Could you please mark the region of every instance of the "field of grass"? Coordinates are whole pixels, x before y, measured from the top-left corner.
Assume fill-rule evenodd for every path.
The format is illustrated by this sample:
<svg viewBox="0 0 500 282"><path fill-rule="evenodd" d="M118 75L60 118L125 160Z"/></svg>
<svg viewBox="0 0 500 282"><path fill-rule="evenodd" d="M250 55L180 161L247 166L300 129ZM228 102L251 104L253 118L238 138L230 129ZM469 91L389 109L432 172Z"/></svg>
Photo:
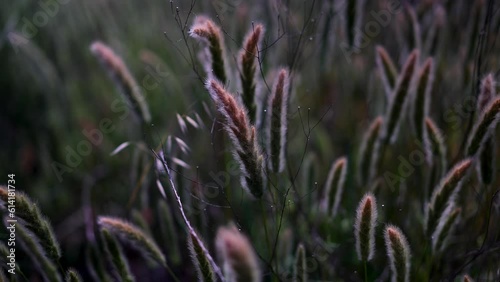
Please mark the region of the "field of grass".
<svg viewBox="0 0 500 282"><path fill-rule="evenodd" d="M498 124L500 112L500 0L455 0L254 0L125 1L107 0L19 0L0 3L0 89L5 98L0 106L0 215L0 281L500 281L500 148Z"/></svg>

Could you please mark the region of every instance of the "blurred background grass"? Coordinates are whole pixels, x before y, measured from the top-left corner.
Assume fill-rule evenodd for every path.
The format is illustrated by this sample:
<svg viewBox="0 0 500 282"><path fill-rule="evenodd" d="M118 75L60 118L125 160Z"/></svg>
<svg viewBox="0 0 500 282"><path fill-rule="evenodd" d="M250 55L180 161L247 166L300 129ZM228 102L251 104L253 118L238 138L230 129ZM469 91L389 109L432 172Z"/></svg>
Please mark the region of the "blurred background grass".
<svg viewBox="0 0 500 282"><path fill-rule="evenodd" d="M42 210L52 221L64 252L63 265L81 265L85 240L84 207L90 203L94 214L109 214L127 216L135 205L147 218L149 205L155 204L158 193L153 185L149 185L151 199L131 197L141 173L139 162L143 162L134 150L125 150L113 157L109 155L122 142L142 140L144 134L153 148L159 146L167 134L181 136L193 150L182 159L192 167L183 171L188 178L211 182L210 172L225 171L224 152L214 151L209 144L220 142L220 134L211 135L212 118L206 113L203 102L213 109L203 85L192 69L190 62L183 59L188 53L175 17L177 6L184 23L191 8L190 1L159 1L69 0L63 1L3 1L0 5L0 60L1 64L0 87L4 99L1 104L0 127L3 136L0 140L0 177L6 178L7 173L16 173L17 189L25 191L38 202ZM404 41L411 27L404 12L398 13L360 51L347 59L341 47L346 37L331 25L340 17L335 10L324 10L328 1L282 1L260 1L217 0L213 1L197 1L187 22L188 27L194 15L205 14L214 18L219 15L219 22L227 33L226 42L232 64L246 32L254 21L266 25L266 45L262 66L265 74L270 73L279 66L292 66L294 73L294 94L290 109L290 168L299 168L307 137L302 131L322 120L310 136L307 159L312 159L313 175L305 173L300 183L302 191L320 191L330 164L337 156L346 155L353 160L361 137L369 122L385 109L383 87L375 71L374 46L378 44L387 47L398 66L414 46ZM456 156L463 132L463 128L452 128L443 113L469 96L473 64L473 50L480 27L474 23L474 1L434 1L447 11L446 24L438 37L436 49L423 51L424 56L438 56L436 85L432 98L432 115L444 129L449 147L449 158ZM124 60L139 83L152 74L151 68L157 68L164 76L155 78L156 86L145 93L153 118L152 126L141 131L132 115L120 121L120 114L112 110L112 103L120 97L112 82L89 51L90 43L98 39L111 46ZM87 139L82 131L96 129L103 119L110 119L116 129L104 135L103 140L88 156L82 156L78 166L63 174L60 182L53 168L54 162L65 164L69 148L75 150L80 142ZM499 70L497 33L499 15L495 12L486 59L481 72ZM176 113L191 116L198 112L207 126L205 130L190 130L185 134L179 131ZM421 9L423 39L433 22L435 8L429 0L413 4ZM349 176L344 214L351 217L361 192ZM388 1L371 1L367 4L365 22L373 20L373 15L367 12L384 10ZM411 138L403 138L402 145L391 152L391 158L411 151ZM245 205L234 212L252 222L252 216L243 212ZM232 216L223 209L216 209L213 214L226 213L226 219ZM50 16L40 3L50 3ZM398 163L394 163L386 168L396 170ZM235 89L235 75L229 85ZM350 230L350 223L344 222L345 230ZM198 49L195 42L188 39L189 44ZM217 227L206 223L213 232Z"/></svg>

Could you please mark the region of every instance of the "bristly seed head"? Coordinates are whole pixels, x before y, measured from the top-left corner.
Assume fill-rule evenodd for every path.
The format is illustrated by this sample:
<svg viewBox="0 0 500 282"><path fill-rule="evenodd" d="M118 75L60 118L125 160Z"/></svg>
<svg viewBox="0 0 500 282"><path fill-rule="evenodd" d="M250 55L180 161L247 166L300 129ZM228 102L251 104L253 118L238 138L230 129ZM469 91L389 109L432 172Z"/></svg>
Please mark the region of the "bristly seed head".
<svg viewBox="0 0 500 282"><path fill-rule="evenodd" d="M286 158L285 158L287 142L288 119L289 83L288 71L285 69L281 69L277 79L273 88L273 91L270 97L267 115L268 115L267 119L268 123L267 127L268 133L268 142L267 146L269 159L269 168L275 172L281 172L284 170L286 163Z"/></svg>
<svg viewBox="0 0 500 282"><path fill-rule="evenodd" d="M356 250L359 260L364 261L369 261L373 258L375 250L375 231L377 220L377 214L376 200L373 194L370 192L363 197L358 206L356 213L355 224L354 223L355 234Z"/></svg>
<svg viewBox="0 0 500 282"><path fill-rule="evenodd" d="M410 247L406 238L401 230L397 227L392 225L388 225L385 230L384 235L385 242L390 263L391 273L392 271L392 277L391 281L395 282L398 281L409 281L411 267L410 262L411 254Z"/></svg>
<svg viewBox="0 0 500 282"><path fill-rule="evenodd" d="M468 141L468 145L466 151L468 156L474 156L478 151L487 139L491 131L495 128L499 118L500 108L500 96L491 102L486 106L484 111L482 112L471 133Z"/></svg>
<svg viewBox="0 0 500 282"><path fill-rule="evenodd" d="M260 24L255 24L247 35L244 41L244 45L239 55L240 80L242 91L242 97L243 103L248 110L251 122L254 123L256 118L256 110L257 99L256 86L257 82L256 71L256 60L258 56L260 42L265 28Z"/></svg>
<svg viewBox="0 0 500 282"><path fill-rule="evenodd" d="M408 57L404 66L400 74L393 94L391 98L391 102L387 111L386 112L383 140L385 145L386 144L394 142L398 133L398 129L404 116L404 111L408 95L413 79L419 56L419 50L414 50Z"/></svg>
<svg viewBox="0 0 500 282"><path fill-rule="evenodd" d="M397 69L385 48L381 46L376 46L376 63L378 67L381 78L384 85L385 92L387 100L390 100L393 91L395 86L398 74Z"/></svg>
<svg viewBox="0 0 500 282"><path fill-rule="evenodd" d="M214 77L224 83L228 82L225 69L225 53L224 40L220 28L211 20L203 16L197 16L189 32L190 36L206 43L207 45L205 52L209 60L203 63L205 70L209 76L209 78Z"/></svg>
<svg viewBox="0 0 500 282"><path fill-rule="evenodd" d="M372 122L368 130L364 136L360 149L358 159L358 180L360 185L364 185L375 176L376 165L380 156L380 139L379 137L383 122L383 117L379 116Z"/></svg>
<svg viewBox="0 0 500 282"><path fill-rule="evenodd" d="M467 159L455 165L441 181L438 187L433 192L430 203L428 205L426 217L426 230L429 235L433 232L437 225L438 220L444 212L448 204L453 203L460 189L461 183L472 164L472 159Z"/></svg>
<svg viewBox="0 0 500 282"><path fill-rule="evenodd" d="M260 198L263 194L265 188L264 163L260 148L257 142L257 138L255 128L249 124L246 110L243 106L239 105L234 97L222 87L221 83L214 79L209 79L206 84L208 90L217 107L218 111L224 116L225 120L224 127L230 138L234 147L233 155L240 165L241 172L242 172L240 180L243 188L256 198Z"/></svg>
<svg viewBox="0 0 500 282"><path fill-rule="evenodd" d="M345 184L346 177L347 171L347 157L342 157L335 161L332 165L329 172L325 186L323 208L325 213L330 214L334 217L336 216L339 208Z"/></svg>
<svg viewBox="0 0 500 282"><path fill-rule="evenodd" d="M139 86L123 61L110 47L99 41L96 41L91 44L90 49L92 53L96 56L120 90L132 107L132 108L137 115L143 122L148 123L151 121L151 117L148 106Z"/></svg>

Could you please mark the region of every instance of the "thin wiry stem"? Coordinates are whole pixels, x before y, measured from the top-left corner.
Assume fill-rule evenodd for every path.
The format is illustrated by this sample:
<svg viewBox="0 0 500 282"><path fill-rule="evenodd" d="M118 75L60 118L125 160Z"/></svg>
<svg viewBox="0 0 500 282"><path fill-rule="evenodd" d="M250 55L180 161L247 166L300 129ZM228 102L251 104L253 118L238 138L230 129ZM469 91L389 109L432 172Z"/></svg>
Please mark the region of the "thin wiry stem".
<svg viewBox="0 0 500 282"><path fill-rule="evenodd" d="M225 279L220 269L213 259L209 252L195 232L192 226L185 213L182 202L176 188L171 175L170 169L164 157L162 159L153 149L152 152L156 157L156 158L160 160L166 172L173 192L180 211L184 221L186 225L195 238L200 242L200 247L206 255L208 259L212 265L215 273L216 273L220 280L225 281Z"/></svg>

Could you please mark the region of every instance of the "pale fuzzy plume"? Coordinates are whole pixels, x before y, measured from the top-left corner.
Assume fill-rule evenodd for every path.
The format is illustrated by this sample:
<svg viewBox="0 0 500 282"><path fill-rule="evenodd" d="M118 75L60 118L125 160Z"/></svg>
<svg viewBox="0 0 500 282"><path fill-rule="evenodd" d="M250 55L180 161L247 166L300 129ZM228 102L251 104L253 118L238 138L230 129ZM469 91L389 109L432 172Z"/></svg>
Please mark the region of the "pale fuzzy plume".
<svg viewBox="0 0 500 282"><path fill-rule="evenodd" d="M491 102L486 106L484 111L482 112L471 133L468 142L466 152L468 156L474 156L485 142L487 138L495 128L498 122L500 110L500 96Z"/></svg>
<svg viewBox="0 0 500 282"><path fill-rule="evenodd" d="M198 275L198 281L203 282L203 281L207 282L216 281L216 280L213 268L209 258L205 252L205 249L202 247L203 243L199 241L201 239L196 235L194 230L191 230L188 236L188 247L193 263L195 266L196 271Z"/></svg>
<svg viewBox="0 0 500 282"><path fill-rule="evenodd" d="M441 217L438 225L432 236L432 245L434 253L442 251L446 248L448 239L450 237L459 221L459 217L461 213L461 208L457 207L453 204L450 204Z"/></svg>
<svg viewBox="0 0 500 282"><path fill-rule="evenodd" d="M375 166L378 162L380 155L379 149L380 145L379 137L383 123L383 119L380 115L372 122L368 130L364 136L360 149L358 159L358 180L360 185L365 185L369 180L373 178L376 172Z"/></svg>
<svg viewBox="0 0 500 282"><path fill-rule="evenodd" d="M370 192L365 194L360 202L356 211L356 215L354 227L355 238L356 246L356 250L359 260L364 261L369 261L373 258L375 250L375 230L377 223L377 218L378 216L376 204L376 200L373 194Z"/></svg>
<svg viewBox="0 0 500 282"><path fill-rule="evenodd" d="M440 172L442 178L446 172L447 164L446 151L446 147L443 135L440 130L431 118L427 117L425 120L426 129L429 140L433 153L439 157L440 163Z"/></svg>
<svg viewBox="0 0 500 282"><path fill-rule="evenodd" d="M440 218L449 204L454 202L456 196L459 192L462 180L463 180L472 164L472 159L466 159L455 165L441 181L437 188L433 192L430 202L427 207L426 214L426 229L428 235L432 234L437 226L439 218Z"/></svg>
<svg viewBox="0 0 500 282"><path fill-rule="evenodd" d="M257 258L251 245L247 237L242 234L233 226L229 227L220 227L217 232L215 245L224 263L225 274L227 281L242 281L257 282L261 281L261 273L259 267Z"/></svg>
<svg viewBox="0 0 500 282"><path fill-rule="evenodd" d="M240 80L242 91L242 97L243 103L248 110L251 121L255 124L256 112L256 86L257 82L256 61L264 31L264 27L260 24L255 24L246 36L242 49L239 54Z"/></svg>
<svg viewBox="0 0 500 282"><path fill-rule="evenodd" d="M418 139L423 142L426 150L426 155L429 161L432 155L429 148L430 147L426 129L425 124L425 119L429 114L430 95L432 90L432 86L434 82L434 61L432 58L428 58L424 63L420 70L418 75L416 88L414 100L412 109L413 111L413 122L416 135Z"/></svg>
<svg viewBox="0 0 500 282"><path fill-rule="evenodd" d="M384 145L390 143L394 142L398 134L398 130L403 119L407 99L418 60L419 54L419 50L414 50L408 57L404 66L398 78L390 104L386 114L384 129L383 140Z"/></svg>
<svg viewBox="0 0 500 282"><path fill-rule="evenodd" d="M385 229L384 234L384 238L386 246L387 252L389 258L391 271L391 281L396 282L402 281L407 282L409 281L411 265L411 252L409 244L405 236L401 230L397 227L392 225L388 225Z"/></svg>
<svg viewBox="0 0 500 282"><path fill-rule="evenodd" d="M268 142L267 146L268 150L269 168L275 172L281 172L285 169L286 163L286 155L288 120L287 120L289 96L288 98L289 88L289 81L288 72L286 69L282 69L279 74L273 87L273 91L269 101L267 115L268 124L267 128L269 131Z"/></svg>
<svg viewBox="0 0 500 282"><path fill-rule="evenodd" d="M115 236L141 252L145 258L153 260L163 266L167 266L165 257L158 246L150 237L137 227L121 219L107 216L101 216L96 220L101 230L105 229Z"/></svg>
<svg viewBox="0 0 500 282"><path fill-rule="evenodd" d="M297 249L295 258L293 282L306 282L307 280L307 267L306 262L305 249L303 244L299 244L298 248Z"/></svg>
<svg viewBox="0 0 500 282"><path fill-rule="evenodd" d="M91 43L90 50L96 56L109 75L115 82L115 83L132 107L133 110L141 120L143 122L148 123L151 121L151 117L147 103L141 89L123 61L110 47L99 41Z"/></svg>
<svg viewBox="0 0 500 282"><path fill-rule="evenodd" d="M381 46L376 46L376 62L384 87L387 101L389 101L395 86L398 74L397 68L388 53L385 48Z"/></svg>
<svg viewBox="0 0 500 282"><path fill-rule="evenodd" d="M230 137L234 147L234 156L240 165L241 171L241 183L244 189L256 198L260 198L264 191L266 181L263 169L263 158L259 147L257 141L255 128L249 124L247 112L244 107L238 104L233 95L226 91L220 83L213 79L209 79L205 85L215 103L219 112L224 116L225 120L224 128Z"/></svg>
<svg viewBox="0 0 500 282"><path fill-rule="evenodd" d="M220 27L216 25L213 21L203 16L197 16L194 20L194 22L189 31L190 36L205 43L207 46L206 52L205 52L209 59L204 64L205 70L210 78L214 77L223 83L227 82L226 70L225 63L226 53L224 45L224 39Z"/></svg>
<svg viewBox="0 0 500 282"><path fill-rule="evenodd" d="M335 161L332 165L329 172L325 185L324 204L323 202L324 212L330 214L335 217L338 211L345 184L346 177L347 171L347 158L343 157Z"/></svg>

